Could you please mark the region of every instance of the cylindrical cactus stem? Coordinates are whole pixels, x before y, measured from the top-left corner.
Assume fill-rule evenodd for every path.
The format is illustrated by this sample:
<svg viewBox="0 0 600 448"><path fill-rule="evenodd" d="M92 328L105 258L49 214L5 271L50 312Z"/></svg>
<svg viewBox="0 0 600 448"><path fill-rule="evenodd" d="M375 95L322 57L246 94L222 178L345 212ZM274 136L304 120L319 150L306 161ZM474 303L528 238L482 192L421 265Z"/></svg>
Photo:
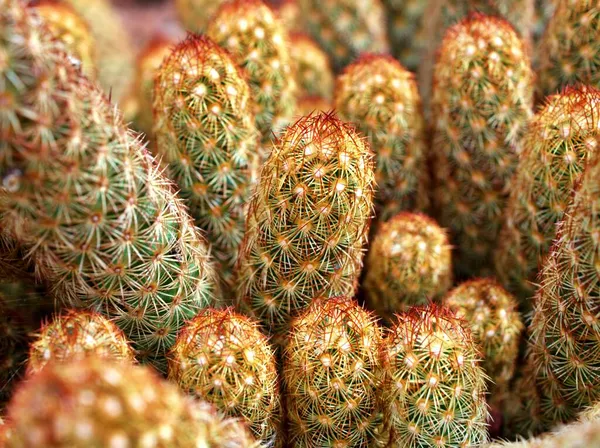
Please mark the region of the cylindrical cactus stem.
<svg viewBox="0 0 600 448"><path fill-rule="evenodd" d="M247 74L252 98L255 108L254 113L257 127L260 133L263 145L267 147L274 133L276 135L291 122L296 104L296 85L289 48L289 37L287 31L272 10L260 0L234 0L221 6L207 27L207 35L219 45L230 52L234 60ZM263 164L268 155L265 147L261 148L260 160Z"/></svg>
<svg viewBox="0 0 600 448"><path fill-rule="evenodd" d="M450 447L454 448L479 446L488 440L486 420L489 415L485 398L487 378L479 363L480 355L479 350L466 323L447 309L435 304L424 307L413 307L406 313L398 315L397 322L382 344L384 379L381 389L381 401L386 419L386 428L390 436L388 447L408 448L427 447Z"/></svg>
<svg viewBox="0 0 600 448"><path fill-rule="evenodd" d="M220 265L218 271L229 296L232 285L232 272L245 229L245 210L250 194L250 185L259 168L253 164L259 142L255 126L249 87L240 71L225 51L205 36L191 35L175 47L172 53L164 61L157 73L154 95L154 132L157 150L167 164L170 175L177 183L180 195L184 200L199 227L204 230L211 245L211 253Z"/></svg>
<svg viewBox="0 0 600 448"><path fill-rule="evenodd" d="M217 11L220 5L226 2L226 0L175 0L175 7L178 17L182 24L188 31L197 33L205 31L209 23L209 22Z"/></svg>
<svg viewBox="0 0 600 448"><path fill-rule="evenodd" d="M331 102L324 98L316 96L309 96L300 98L297 104L295 115L295 117L299 119L305 116L312 115L320 113L328 112L333 110L333 106Z"/></svg>
<svg viewBox="0 0 600 448"><path fill-rule="evenodd" d="M83 72L88 76L95 77L96 71L96 43L87 22L67 3L56 0L43 0L35 3L35 9L43 19L54 35L64 43L71 56L78 59L81 63Z"/></svg>
<svg viewBox="0 0 600 448"><path fill-rule="evenodd" d="M546 95L557 93L565 86L581 83L600 88L600 62L596 56L600 51L600 41L597 37L600 33L600 6L596 0L557 0L555 12L548 24L539 46L539 80L537 87L539 98L543 99Z"/></svg>
<svg viewBox="0 0 600 448"><path fill-rule="evenodd" d="M544 430L560 422L567 422L575 418L578 412L600 400L600 386L596 380L600 362L597 349L600 338L600 325L598 319L598 309L600 302L600 198L600 153L596 152L588 164L578 188L558 227L557 235L549 255L545 260L539 279L540 286L534 298L533 318L528 330L530 335L530 346L528 359L533 369L540 395Z"/></svg>
<svg viewBox="0 0 600 448"><path fill-rule="evenodd" d="M428 37L425 32L423 25L425 13L432 13L428 7L430 3L428 0L382 0L387 14L388 35L392 54L408 69L414 72L417 70L423 51L427 47Z"/></svg>
<svg viewBox="0 0 600 448"><path fill-rule="evenodd" d="M64 362L73 359L79 359L89 356L104 357L115 360L131 362L135 362L134 353L122 331L114 324L98 313L82 310L66 310L42 327L35 339L30 344L29 356L27 364L27 371L29 375L39 372L50 361Z"/></svg>
<svg viewBox="0 0 600 448"><path fill-rule="evenodd" d="M303 17L308 31L319 44L329 55L336 71L340 70L361 54L366 52L379 53L387 52L389 47L386 34L385 21L385 13L380 0L298 0Z"/></svg>
<svg viewBox="0 0 600 448"><path fill-rule="evenodd" d="M458 317L464 319L470 327L474 340L479 346L483 355L482 366L490 379L488 403L499 408L510 390L509 383L514 374L521 340L521 334L524 327L518 308L517 299L501 287L495 280L487 278L468 281L455 288L444 297L443 304L455 312Z"/></svg>
<svg viewBox="0 0 600 448"><path fill-rule="evenodd" d="M8 420L11 427L6 448L32 448L147 447L165 448L172 447L190 448L204 446L225 446L235 448L257 447L246 429L237 422L225 420L206 404L194 403L182 394L176 386L159 377L150 368L96 357L90 357L63 363L51 362L39 373L33 376L19 388L8 408Z"/></svg>
<svg viewBox="0 0 600 448"><path fill-rule="evenodd" d="M446 232L432 219L424 215L402 212L379 226L370 247L366 263L366 274L363 282L368 304L388 323L392 320L394 313L405 311L415 305L423 305L431 300L440 299L452 285L451 249Z"/></svg>
<svg viewBox="0 0 600 448"><path fill-rule="evenodd" d="M414 76L391 57L366 54L347 67L337 79L335 93L335 107L341 119L354 123L363 134L367 136L375 157L377 191L376 200L378 216L388 202L394 202L396 211L423 209L428 206L426 149L423 118L421 114L421 102Z"/></svg>
<svg viewBox="0 0 600 448"><path fill-rule="evenodd" d="M344 295L352 297L355 291L362 266L363 248L367 237L372 209L374 180L372 154L367 143L349 126L331 114L324 113L302 118L288 128L283 136L274 144L272 152L261 173L260 180L250 205L246 232L237 269L239 277L238 298L242 307L261 321L267 331L277 334L285 334L291 317L309 305L313 299Z"/></svg>
<svg viewBox="0 0 600 448"><path fill-rule="evenodd" d="M474 14L447 30L435 69L435 79L432 105L434 118L433 156L435 181L434 202L440 224L450 231L455 247L455 269L459 276L485 275L492 271L493 259L508 192L507 186L516 166L520 138L531 115L533 79L530 63L522 41L512 27L505 21L495 17Z"/></svg>
<svg viewBox="0 0 600 448"><path fill-rule="evenodd" d="M556 231L556 223L563 217L574 188L584 168L586 162L597 150L600 120L600 92L590 86L567 88L560 94L551 96L543 107L529 123L521 143L521 151L515 174L511 181L510 195L505 209L503 224L495 254L496 273L503 284L517 295L523 311L531 311L531 300L535 292L534 282L538 273L538 269L549 250Z"/></svg>
<svg viewBox="0 0 600 448"><path fill-rule="evenodd" d="M284 356L284 374L287 413L290 429L288 446L297 447L329 446L360 447L373 446L381 427L382 415L377 403L377 392L381 375L381 368L378 351L382 338L382 333L373 315L361 307L354 300L344 297L316 301L293 321L288 338Z"/></svg>
<svg viewBox="0 0 600 448"><path fill-rule="evenodd" d="M316 96L331 100L333 93L334 77L328 56L319 46L319 45L308 36L302 33L292 33L290 36L290 44L289 49L298 89L297 94L299 99L312 96Z"/></svg>
<svg viewBox="0 0 600 448"><path fill-rule="evenodd" d="M0 74L5 107L1 115L0 164L0 224L19 242L28 247L40 277L47 280L55 297L67 306L82 306L102 311L119 326L133 342L141 360L153 361L158 368L166 368L165 353L174 342L179 328L201 308L214 304L218 296L218 285L206 245L174 190L140 142L122 123L116 110L99 90L76 70L62 51L62 47L18 0L0 0L0 53L7 55L8 63Z"/></svg>
<svg viewBox="0 0 600 448"><path fill-rule="evenodd" d="M173 348L169 361L169 377L173 380L185 391L213 404L222 412L233 417L244 418L257 439L265 446L279 446L284 441L280 432L281 406L279 391L279 383L274 352L265 336L260 332L258 323L229 309L207 309L202 311L182 329Z"/></svg>

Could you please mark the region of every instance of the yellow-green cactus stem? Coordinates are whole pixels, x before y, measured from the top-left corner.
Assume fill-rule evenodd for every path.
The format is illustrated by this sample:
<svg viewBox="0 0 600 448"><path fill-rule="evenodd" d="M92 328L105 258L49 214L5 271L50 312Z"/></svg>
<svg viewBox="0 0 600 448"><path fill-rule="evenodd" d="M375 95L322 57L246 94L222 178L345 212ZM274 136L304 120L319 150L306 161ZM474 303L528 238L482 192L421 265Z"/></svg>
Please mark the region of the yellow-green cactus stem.
<svg viewBox="0 0 600 448"><path fill-rule="evenodd" d="M301 33L294 33L290 35L290 53L296 78L296 83L298 87L297 94L299 99L309 96L318 96L326 99L331 100L333 93L334 77L328 56L309 36Z"/></svg>

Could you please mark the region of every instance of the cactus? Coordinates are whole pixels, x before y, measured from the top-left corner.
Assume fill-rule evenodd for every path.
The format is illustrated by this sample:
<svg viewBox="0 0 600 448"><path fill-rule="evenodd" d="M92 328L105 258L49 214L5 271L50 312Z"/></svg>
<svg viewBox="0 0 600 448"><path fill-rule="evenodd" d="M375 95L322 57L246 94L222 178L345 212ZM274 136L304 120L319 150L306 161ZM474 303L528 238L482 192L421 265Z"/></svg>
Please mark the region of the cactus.
<svg viewBox="0 0 600 448"><path fill-rule="evenodd" d="M333 93L334 75L327 55L311 38L304 34L300 33L294 33L290 35L290 55L293 65L298 89L297 94L299 99L309 96L318 96L330 100Z"/></svg>
<svg viewBox="0 0 600 448"><path fill-rule="evenodd" d="M376 202L379 213L387 203L395 202L397 211L417 209L424 209L427 205L427 183L426 148L420 100L414 76L391 57L366 54L347 67L337 79L335 93L335 107L342 119L356 124L359 130L367 137L376 157L376 180L378 187Z"/></svg>
<svg viewBox="0 0 600 448"><path fill-rule="evenodd" d="M550 433L538 438L533 438L529 440L524 440L513 442L496 442L486 446L485 448L596 448L600 446L600 421L584 421L562 426L554 430Z"/></svg>
<svg viewBox="0 0 600 448"><path fill-rule="evenodd" d="M600 419L600 401L586 408L578 414L578 420L583 421L587 421Z"/></svg>
<svg viewBox="0 0 600 448"><path fill-rule="evenodd" d="M173 380L184 390L214 404L219 409L230 416L243 417L258 440L262 441L265 446L274 446L280 423L281 413L278 378L274 353L266 337L261 334L257 323L229 309L208 309L201 312L191 321L181 331L171 353L169 364L169 377Z"/></svg>
<svg viewBox="0 0 600 448"><path fill-rule="evenodd" d="M449 229L456 249L455 270L461 276L484 275L492 271L493 255L501 225L501 217L508 194L507 186L516 166L519 140L531 115L533 76L523 43L508 23L498 18L475 14L447 30L436 66L432 106L435 126L433 139L435 187L434 200L440 224Z"/></svg>
<svg viewBox="0 0 600 448"><path fill-rule="evenodd" d="M56 37L63 41L70 54L80 60L83 72L90 77L94 77L96 72L95 49L96 43L91 33L87 22L80 16L75 11L72 7L64 3L60 3L56 0L43 0L34 6L36 10Z"/></svg>
<svg viewBox="0 0 600 448"><path fill-rule="evenodd" d="M370 447L378 435L382 416L377 406L377 390L381 373L381 367L377 353L382 337L381 331L372 315L348 297L339 297L316 301L293 321L284 356L284 374L287 414L289 421L289 445L296 447Z"/></svg>
<svg viewBox="0 0 600 448"><path fill-rule="evenodd" d="M30 345L27 369L28 374L34 374L40 371L51 361L62 361L92 356L105 357L110 359L134 362L134 355L124 335L119 328L100 314L87 311L68 310L58 315L50 322L44 325L35 339Z"/></svg>
<svg viewBox="0 0 600 448"><path fill-rule="evenodd" d="M30 252L40 278L47 279L54 297L70 307L82 306L103 312L115 322L133 342L141 359L164 369L166 365L164 354L173 343L180 327L200 309L214 303L218 297L218 288L207 247L168 181L134 135L124 127L116 110L98 90L71 65L62 48L18 0L0 0L0 51L8 62L0 72L4 109L0 117L0 153L4 154L0 162L0 225Z"/></svg>
<svg viewBox="0 0 600 448"><path fill-rule="evenodd" d="M362 266L363 246L366 241L372 209L373 183L372 154L368 146L351 127L330 114L320 114L302 118L288 128L283 136L274 144L272 152L261 173L260 180L250 205L246 233L241 249L237 269L239 278L238 301L244 310L258 318L267 330L275 334L285 333L291 316L309 305L313 299L344 295L352 297L355 291Z"/></svg>
<svg viewBox="0 0 600 448"><path fill-rule="evenodd" d="M160 448L175 447L188 448L204 446L223 446L241 448L255 446L245 428L236 422L224 420L205 404L197 404L189 401L178 391L177 387L159 377L150 368L93 357L62 363L52 362L22 385L9 405L8 417L11 427L6 448L42 447L65 448L135 447L153 447Z"/></svg>
<svg viewBox="0 0 600 448"><path fill-rule="evenodd" d="M226 0L175 0L175 8L178 16L182 24L188 31L195 32L201 32L205 31L209 23L209 22L217 11L220 5L226 2Z"/></svg>
<svg viewBox="0 0 600 448"><path fill-rule="evenodd" d="M385 13L380 0L298 0L306 28L319 45L329 54L335 70L339 71L359 55L366 52L377 53L383 53L388 51L388 43L385 31Z"/></svg>
<svg viewBox="0 0 600 448"><path fill-rule="evenodd" d="M505 210L504 221L495 255L496 272L503 284L518 295L522 310L530 311L532 298L535 292L534 283L541 262L548 252L556 230L556 224L563 216L575 184L584 168L585 162L596 150L600 121L600 91L590 87L568 88L560 94L550 97L544 106L530 122L521 143L522 149L516 171L511 183L511 189Z"/></svg>
<svg viewBox="0 0 600 448"><path fill-rule="evenodd" d="M278 4L276 12L284 28L290 32L300 32L304 29L303 22L303 18L300 11L298 0L281 0Z"/></svg>
<svg viewBox="0 0 600 448"><path fill-rule="evenodd" d="M235 0L222 5L207 28L207 35L219 45L230 52L234 60L247 74L255 109L254 113L257 127L261 135L263 145L267 145L270 141L273 133L278 134L292 119L296 102L296 86L289 49L289 36L272 10L260 0ZM265 148L261 148L260 163L264 162L268 155Z"/></svg>
<svg viewBox="0 0 600 448"><path fill-rule="evenodd" d="M589 163L582 177L581 183L568 207L558 228L554 244L540 274L540 286L534 298L533 318L529 327L530 343L527 359L532 368L541 402L541 429L547 429L558 423L565 423L575 418L578 412L600 400L600 390L596 373L600 366L597 354L597 341L600 337L597 309L599 304L600 280L598 273L600 259L600 153L596 153Z"/></svg>
<svg viewBox="0 0 600 448"><path fill-rule="evenodd" d="M596 0L557 0L555 13L550 20L540 43L539 54L539 72L538 93L541 97L556 93L564 86L581 83L600 88L600 61L596 58L600 48L598 37L600 30L600 6Z"/></svg>
<svg viewBox="0 0 600 448"><path fill-rule="evenodd" d="M382 353L384 378L380 397L386 417L385 425L390 434L388 447L444 447L453 448L479 446L488 440L486 421L488 412L484 396L486 391L486 377L479 363L479 351L465 322L458 318L446 308L432 304L426 307L413 307L406 313L397 316L397 322L382 344Z"/></svg>
<svg viewBox="0 0 600 448"><path fill-rule="evenodd" d="M250 184L257 167L251 159L257 154L258 138L251 109L250 94L248 86L239 70L226 53L206 37L190 35L187 39L178 44L158 70L154 95L154 131L158 151L168 165L171 176L178 184L181 196L186 202L198 226L206 231L208 239L212 246L212 253L219 264L219 272L228 292L232 285L232 270L243 235L245 224L244 209L250 193Z"/></svg>
<svg viewBox="0 0 600 448"><path fill-rule="evenodd" d="M425 16L429 2L426 0L383 0L388 19L388 35L390 42L392 53L406 68L414 72L417 70L421 57L422 53L427 46L428 36L425 32L423 25L425 21Z"/></svg>
<svg viewBox="0 0 600 448"><path fill-rule="evenodd" d="M297 104L295 116L299 118L316 113L328 112L332 110L333 106L330 101L324 98L316 96L310 96L308 97L304 97L300 99Z"/></svg>
<svg viewBox="0 0 600 448"><path fill-rule="evenodd" d="M451 249L445 231L439 227L435 221L425 215L403 212L380 225L371 244L366 263L367 268L363 283L366 294L367 302L386 322L390 322L394 313L406 310L412 306L425 304L431 300L441 298L452 285Z"/></svg>
<svg viewBox="0 0 600 448"><path fill-rule="evenodd" d="M518 305L516 298L503 289L494 279L477 279L463 283L448 293L443 300L443 304L455 312L456 316L465 320L470 327L474 340L479 345L483 356L482 367L492 381L489 387L489 404L499 406L510 391L510 381L514 374L518 356L522 330L524 326L517 309Z"/></svg>

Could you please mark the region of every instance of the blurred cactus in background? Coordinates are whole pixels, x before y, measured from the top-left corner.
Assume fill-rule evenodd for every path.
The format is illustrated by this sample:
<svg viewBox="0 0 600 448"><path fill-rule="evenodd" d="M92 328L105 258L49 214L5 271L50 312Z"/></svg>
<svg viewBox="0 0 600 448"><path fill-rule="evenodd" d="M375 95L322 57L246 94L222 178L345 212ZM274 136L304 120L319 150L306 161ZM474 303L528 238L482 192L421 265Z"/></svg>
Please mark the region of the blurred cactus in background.
<svg viewBox="0 0 600 448"><path fill-rule="evenodd" d="M299 33L295 33L290 35L290 54L296 78L296 83L298 87L297 95L300 100L305 97L317 96L331 101L333 93L334 77L328 56L311 38L304 34Z"/></svg>

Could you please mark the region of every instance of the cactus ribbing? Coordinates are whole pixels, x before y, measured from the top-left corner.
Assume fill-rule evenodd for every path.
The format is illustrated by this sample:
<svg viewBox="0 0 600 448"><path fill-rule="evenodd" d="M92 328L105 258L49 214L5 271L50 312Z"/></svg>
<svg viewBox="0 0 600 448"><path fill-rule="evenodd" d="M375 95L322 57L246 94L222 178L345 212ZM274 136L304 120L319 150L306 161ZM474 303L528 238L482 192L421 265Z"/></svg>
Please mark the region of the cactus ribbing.
<svg viewBox="0 0 600 448"><path fill-rule="evenodd" d="M447 30L435 69L435 80L432 104L434 120L434 172L436 181L434 200L440 224L449 229L456 248L455 271L461 275L483 275L491 271L504 205L508 195L507 186L517 162L518 142L531 115L533 79L530 63L522 41L507 22L499 18L474 14Z"/></svg>
<svg viewBox="0 0 600 448"><path fill-rule="evenodd" d="M2 226L30 251L40 277L48 281L56 298L69 306L83 306L96 309L108 315L133 342L139 356L165 368L164 354L173 343L179 328L201 308L213 304L216 299L217 284L206 246L169 182L161 173L153 160L140 144L139 139L124 127L118 114L102 93L76 70L62 51L62 47L18 0L0 0L0 53L7 55L0 76L0 87L4 108L1 115L0 162L0 220Z"/></svg>
<svg viewBox="0 0 600 448"><path fill-rule="evenodd" d="M517 357L519 353L520 338L524 325L518 312L516 298L503 289L494 279L478 279L463 283L448 293L443 300L443 304L455 312L458 317L464 319L469 326L475 341L480 347L483 356L482 367L492 381L489 387L489 402L493 405L501 403L509 390L509 383L515 371Z"/></svg>
<svg viewBox="0 0 600 448"><path fill-rule="evenodd" d="M352 128L331 114L322 114L302 118L288 128L282 137L274 144L272 152L261 173L260 180L250 205L246 234L240 253L238 298L244 308L261 320L267 330L276 333L285 332L291 316L309 305L313 299L344 295L352 297L356 288L359 274L362 267L363 247L367 237L372 209L373 185L373 157L367 143L360 138Z"/></svg>
<svg viewBox="0 0 600 448"><path fill-rule="evenodd" d="M213 404L221 411L233 417L243 417L258 440L266 446L274 446L280 424L281 408L279 393L279 386L274 353L266 337L260 333L258 324L246 317L236 313L230 309L219 310L208 309L201 312L182 329L172 350L169 362L169 377L173 380L185 391Z"/></svg>
<svg viewBox="0 0 600 448"><path fill-rule="evenodd" d="M337 79L335 93L335 107L343 120L354 123L368 139L375 156L375 175L377 186L376 202L378 206L378 213L388 202L394 202L396 211L426 208L428 200L426 187L427 183L426 148L420 98L413 75L391 57L366 54L347 67Z"/></svg>
<svg viewBox="0 0 600 448"><path fill-rule="evenodd" d="M334 77L328 56L311 38L304 34L298 33L290 34L290 54L296 79L296 83L298 88L297 93L298 98L310 96L317 96L330 100L333 94Z"/></svg>
<svg viewBox="0 0 600 448"><path fill-rule="evenodd" d="M255 107L254 113L257 127L261 134L263 145L268 145L274 132L276 136L292 119L296 102L296 84L289 49L289 36L280 21L271 9L260 0L234 0L221 6L207 28L207 35L219 45L230 52L234 60L247 74L253 102ZM263 147L261 153L261 163L269 156Z"/></svg>
<svg viewBox="0 0 600 448"><path fill-rule="evenodd" d="M596 0L558 0L556 4L556 11L550 20L540 43L539 53L539 72L538 93L542 99L546 95L557 93L563 86L583 83L595 87L600 87L600 61L598 57L600 50L600 6Z"/></svg>
<svg viewBox="0 0 600 448"><path fill-rule="evenodd" d="M307 29L312 36L329 55L335 69L339 71L359 55L366 52L381 53L388 51L388 44L385 26L385 13L380 0L298 0Z"/></svg>
<svg viewBox="0 0 600 448"><path fill-rule="evenodd" d="M340 297L316 301L293 321L284 356L284 374L287 414L290 426L290 447L361 447L372 446L380 429L382 416L377 403L377 391L381 374L381 367L378 352L382 337L381 332L372 314L362 308L351 299Z"/></svg>
<svg viewBox="0 0 600 448"><path fill-rule="evenodd" d="M28 374L38 373L49 361L62 361L91 356L105 357L116 360L134 362L134 354L121 330L99 313L85 311L67 310L54 318L51 322L44 325L35 339L30 346L27 368Z"/></svg>
<svg viewBox="0 0 600 448"><path fill-rule="evenodd" d="M219 273L225 285L231 286L232 271L243 236L245 224L244 208L250 195L250 185L258 166L252 165L257 153L258 138L251 109L250 90L241 73L228 54L208 38L203 36L190 35L187 39L179 43L157 71L154 98L154 132L157 143L157 150L168 165L170 174L180 188L180 193L199 227L205 231L212 248L211 253L219 263Z"/></svg>
<svg viewBox="0 0 600 448"><path fill-rule="evenodd" d="M389 447L405 448L438 447L458 448L478 446L488 440L486 423L488 412L485 399L486 377L479 363L479 351L466 324L445 308L433 304L426 307L414 307L407 312L398 316L398 320L382 345L384 380L381 390L381 398L386 418L386 428L390 434Z"/></svg>
<svg viewBox="0 0 600 448"><path fill-rule="evenodd" d="M496 271L499 278L506 287L517 294L523 310L531 310L531 299L535 292L534 284L539 266L548 252L556 231L556 224L562 217L572 195L572 191L588 159L597 151L600 119L600 91L590 87L568 88L560 94L550 97L546 104L529 123L525 135L521 142L522 150L514 177L511 181L511 189L504 216L504 222L498 241L498 247L495 253Z"/></svg>
<svg viewBox="0 0 600 448"><path fill-rule="evenodd" d="M226 0L175 0L175 7L179 18L184 27L189 31L194 32L203 32L218 9L220 5L226 2Z"/></svg>
<svg viewBox="0 0 600 448"><path fill-rule="evenodd" d="M428 300L439 299L451 287L452 281L451 249L445 231L439 227L435 221L425 215L402 212L379 226L370 247L366 263L366 274L363 282L368 304L377 311L382 318L389 322L395 313L407 310L410 306L426 304Z"/></svg>

